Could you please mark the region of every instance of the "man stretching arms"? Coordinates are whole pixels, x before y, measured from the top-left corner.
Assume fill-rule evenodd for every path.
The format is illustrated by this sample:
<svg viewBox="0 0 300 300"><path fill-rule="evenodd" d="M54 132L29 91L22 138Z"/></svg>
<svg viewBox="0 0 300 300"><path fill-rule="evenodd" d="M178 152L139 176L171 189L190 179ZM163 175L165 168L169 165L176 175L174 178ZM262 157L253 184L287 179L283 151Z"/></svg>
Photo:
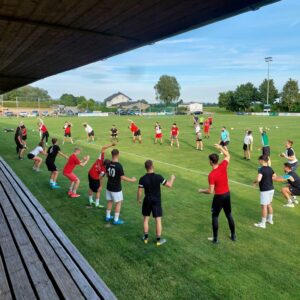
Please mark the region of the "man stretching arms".
<svg viewBox="0 0 300 300"><path fill-rule="evenodd" d="M123 196L122 190L121 181L136 182L136 177L129 178L124 175L124 171L122 166L119 162L119 152L116 148L111 151L112 156L112 160L110 164L106 167L108 179L107 184L106 196L107 204L106 216L105 221L108 222L112 220L114 225L121 225L125 222L119 218ZM114 219L111 215L111 212L113 203L115 203L115 210Z"/></svg>
<svg viewBox="0 0 300 300"><path fill-rule="evenodd" d="M218 216L222 209L224 210L230 228L231 234L231 240L236 242L235 227L233 218L231 214L231 203L227 171L228 165L230 160L230 156L228 151L224 149L221 145L215 144L216 149L222 152L224 156L224 160L218 165L219 158L218 154L209 154L209 162L213 169L209 175L208 174L209 188L207 189L199 189L199 193L210 194L214 194L212 205L212 216L213 238L208 238L214 243L218 243Z"/></svg>
<svg viewBox="0 0 300 300"><path fill-rule="evenodd" d="M145 195L142 207L142 213L144 217L144 233L143 240L146 245L148 242L149 222L149 218L151 214L155 218L156 224L156 245L159 246L165 243L166 241L165 239L161 239L162 227L161 220L162 216L161 195L160 185L170 188L172 187L175 179L175 177L173 174L169 182L160 175L154 173L153 161L147 160L145 163L145 168L147 172L144 176L140 178L138 190L137 195L137 200L139 204L141 204L142 192L144 188Z"/></svg>

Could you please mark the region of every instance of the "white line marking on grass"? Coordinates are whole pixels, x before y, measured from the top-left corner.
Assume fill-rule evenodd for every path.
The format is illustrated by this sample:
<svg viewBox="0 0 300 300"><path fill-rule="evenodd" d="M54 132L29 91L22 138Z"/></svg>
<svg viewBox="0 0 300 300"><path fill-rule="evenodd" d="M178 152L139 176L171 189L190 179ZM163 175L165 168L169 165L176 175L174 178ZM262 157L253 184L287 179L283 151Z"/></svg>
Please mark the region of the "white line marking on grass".
<svg viewBox="0 0 300 300"><path fill-rule="evenodd" d="M154 159L153 160L153 161L170 166L187 171L202 175L207 176L208 176L208 174L204 172L198 171L191 169L180 166L173 164L161 161ZM229 179L229 182L239 185L254 189L255 188L251 185L249 185L233 180ZM121 152L126 154L138 157L145 159L150 159L148 158L137 154L131 153L121 150Z"/></svg>

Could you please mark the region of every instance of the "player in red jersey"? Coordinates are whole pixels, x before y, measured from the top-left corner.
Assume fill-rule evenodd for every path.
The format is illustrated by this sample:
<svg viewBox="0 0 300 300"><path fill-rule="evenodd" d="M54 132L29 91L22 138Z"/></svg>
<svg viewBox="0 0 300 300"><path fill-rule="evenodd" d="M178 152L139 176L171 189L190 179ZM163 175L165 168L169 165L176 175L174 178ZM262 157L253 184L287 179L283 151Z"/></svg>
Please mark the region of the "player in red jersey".
<svg viewBox="0 0 300 300"><path fill-rule="evenodd" d="M136 138L138 138L139 143L142 143L142 139L141 132L139 128L137 126L132 120L128 119L128 120L130 123L129 128L133 135L133 143L137 142L136 141Z"/></svg>
<svg viewBox="0 0 300 300"><path fill-rule="evenodd" d="M100 200L100 196L103 184L102 184L104 176L105 176L106 172L106 166L110 164L110 160L104 159L105 151L110 147L115 146L114 142L113 144L106 145L102 147L100 156L99 157L92 166L89 171L88 175L89 185L89 189L88 193L89 197L89 203L91 207L93 203L94 205L95 203L95 207L103 208L104 206L99 205ZM96 195L96 199L94 203L93 199L93 196L94 192Z"/></svg>
<svg viewBox="0 0 300 300"><path fill-rule="evenodd" d="M179 129L176 124L177 123L173 123L172 127L171 128L170 136L171 140L171 146L173 146L174 140L176 141L178 149L179 147L179 142L178 138L179 134Z"/></svg>
<svg viewBox="0 0 300 300"><path fill-rule="evenodd" d="M45 125L42 119L39 119L40 122L38 123L39 129L41 136L41 142L44 142L45 139L46 145L48 145L48 143L49 134L48 130Z"/></svg>
<svg viewBox="0 0 300 300"><path fill-rule="evenodd" d="M208 120L210 127L212 127L213 121L213 119L211 115L209 118L208 116Z"/></svg>
<svg viewBox="0 0 300 300"><path fill-rule="evenodd" d="M79 148L75 148L74 152L69 158L63 170L63 175L69 179L71 183L68 193L68 195L72 198L77 198L81 196L76 192L80 183L80 181L78 177L73 173L73 171L77 165L79 165L83 167L86 165L89 160L89 156L85 156L83 160L79 160L78 155L79 155L81 151Z"/></svg>
<svg viewBox="0 0 300 300"><path fill-rule="evenodd" d="M213 238L208 238L214 243L218 243L218 217L222 209L224 210L230 228L231 234L231 240L234 241L236 240L235 230L235 226L233 218L231 214L231 205L230 192L229 188L227 171L230 159L229 152L219 145L215 144L216 149L222 152L224 156L224 160L218 165L219 158L218 154L209 154L209 162L213 169L208 177L209 185L208 189L199 189L199 193L210 194L214 194L212 205L212 216Z"/></svg>
<svg viewBox="0 0 300 300"><path fill-rule="evenodd" d="M63 127L64 131L64 136L63 143L64 145L65 141L70 140L70 142L73 144L74 143L71 135L71 127L73 126L72 123L71 123L67 121L66 121Z"/></svg>
<svg viewBox="0 0 300 300"><path fill-rule="evenodd" d="M208 118L206 121L205 119L204 126L204 138L209 138L210 136L210 126Z"/></svg>
<svg viewBox="0 0 300 300"><path fill-rule="evenodd" d="M160 144L164 143L163 142L162 133L162 129L159 123L157 122L156 121L155 128L155 144L157 144L157 141L160 140Z"/></svg>

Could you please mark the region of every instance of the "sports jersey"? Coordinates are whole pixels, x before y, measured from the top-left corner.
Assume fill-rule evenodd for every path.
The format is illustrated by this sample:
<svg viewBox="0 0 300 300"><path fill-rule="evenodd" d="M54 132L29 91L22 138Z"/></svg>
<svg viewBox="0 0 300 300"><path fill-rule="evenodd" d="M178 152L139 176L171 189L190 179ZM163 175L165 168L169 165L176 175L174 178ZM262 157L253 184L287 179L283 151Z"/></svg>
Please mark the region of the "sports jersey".
<svg viewBox="0 0 300 300"><path fill-rule="evenodd" d="M21 129L23 138L25 136L27 136L27 130L25 126L24 125Z"/></svg>
<svg viewBox="0 0 300 300"><path fill-rule="evenodd" d="M155 130L156 134L161 134L162 132L162 130L160 126L158 125L159 126L155 126Z"/></svg>
<svg viewBox="0 0 300 300"><path fill-rule="evenodd" d="M207 121L205 121L204 124L204 130L207 131L209 130L210 126L209 122Z"/></svg>
<svg viewBox="0 0 300 300"><path fill-rule="evenodd" d="M50 147L49 148L47 152L48 154L46 159L46 163L54 163L54 162L59 151L61 151L60 147L57 145L53 145Z"/></svg>
<svg viewBox="0 0 300 300"><path fill-rule="evenodd" d="M293 148L288 148L286 151L286 155L289 157L291 157L295 156L295 153ZM299 161L295 158L294 160L289 160L288 162L291 164L297 163Z"/></svg>
<svg viewBox="0 0 300 300"><path fill-rule="evenodd" d="M292 181L289 179L287 180L289 184L293 187L297 189L300 189L300 177L293 171L292 171L287 174L292 177L293 177L294 181Z"/></svg>
<svg viewBox="0 0 300 300"><path fill-rule="evenodd" d="M108 178L107 185L107 190L109 190L111 192L120 192L122 189L121 181L121 177L124 175L124 171L122 165L118 162L111 162L109 166L107 168L107 174Z"/></svg>
<svg viewBox="0 0 300 300"><path fill-rule="evenodd" d="M133 133L137 131L138 131L139 128L133 123L131 123L130 128L131 132L133 132Z"/></svg>
<svg viewBox="0 0 300 300"><path fill-rule="evenodd" d="M66 174L72 173L72 172L77 165L80 165L80 161L77 156L73 153L69 158L63 170L63 173Z"/></svg>
<svg viewBox="0 0 300 300"><path fill-rule="evenodd" d="M177 136L179 132L179 128L177 127L173 127L172 126L171 131L172 136Z"/></svg>
<svg viewBox="0 0 300 300"><path fill-rule="evenodd" d="M42 147L41 146L37 146L35 149L30 152L32 155L37 156L39 153L44 151Z"/></svg>
<svg viewBox="0 0 300 300"><path fill-rule="evenodd" d="M266 191L274 190L273 181L272 177L273 177L274 172L272 168L268 166L263 166L259 168L258 173L262 175L262 178L260 182L259 183L260 190L261 192Z"/></svg>
<svg viewBox="0 0 300 300"><path fill-rule="evenodd" d="M214 185L214 190L216 195L220 195L229 192L228 177L227 172L228 164L229 164L227 160L223 160L218 166L217 168L212 170L209 175L208 177L209 185Z"/></svg>
<svg viewBox="0 0 300 300"><path fill-rule="evenodd" d="M65 132L65 134L70 134L71 132L71 126L70 125L66 125L64 126Z"/></svg>
<svg viewBox="0 0 300 300"><path fill-rule="evenodd" d="M153 173L148 173L141 177L139 181L139 186L140 188L144 188L145 194L145 201L158 202L162 201L161 200L161 191L160 186L166 184L167 180L165 179L160 175Z"/></svg>
<svg viewBox="0 0 300 300"><path fill-rule="evenodd" d="M229 136L229 132L226 130L225 130L221 132L221 140L224 142L226 142L230 140Z"/></svg>
<svg viewBox="0 0 300 300"><path fill-rule="evenodd" d="M103 164L104 158L104 153L100 153L102 154L100 156L92 166L89 171L89 174L92 179L99 180L101 175L102 178L105 174L106 170Z"/></svg>
<svg viewBox="0 0 300 300"><path fill-rule="evenodd" d="M249 145L253 143L253 139L252 135L250 135L246 134L244 138L244 143L245 145Z"/></svg>
<svg viewBox="0 0 300 300"><path fill-rule="evenodd" d="M15 134L15 141L18 142L19 142L19 138L21 141L22 137L22 131L20 127L17 127Z"/></svg>
<svg viewBox="0 0 300 300"><path fill-rule="evenodd" d="M91 126L87 125L86 125L85 129L86 133L91 133L93 130Z"/></svg>
<svg viewBox="0 0 300 300"><path fill-rule="evenodd" d="M113 136L117 135L117 131L118 132L117 128L112 128L110 129L111 133L112 137Z"/></svg>
<svg viewBox="0 0 300 300"><path fill-rule="evenodd" d="M196 134L200 132L201 130L200 125L199 124L195 126L195 132Z"/></svg>
<svg viewBox="0 0 300 300"><path fill-rule="evenodd" d="M269 145L269 140L267 135L265 131L261 134L262 138L262 146L264 147L268 147Z"/></svg>
<svg viewBox="0 0 300 300"><path fill-rule="evenodd" d="M200 117L199 122L202 123L204 122L204 118L202 117Z"/></svg>
<svg viewBox="0 0 300 300"><path fill-rule="evenodd" d="M45 125L43 123L40 127L40 131L43 133L47 132L48 131Z"/></svg>

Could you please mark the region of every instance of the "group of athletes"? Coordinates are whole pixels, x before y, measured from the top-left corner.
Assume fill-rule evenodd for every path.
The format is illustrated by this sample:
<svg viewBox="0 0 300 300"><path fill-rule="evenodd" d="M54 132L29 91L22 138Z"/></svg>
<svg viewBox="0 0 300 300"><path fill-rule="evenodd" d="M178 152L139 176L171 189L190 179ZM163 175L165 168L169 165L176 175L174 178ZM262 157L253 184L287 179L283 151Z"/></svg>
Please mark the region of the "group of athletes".
<svg viewBox="0 0 300 300"><path fill-rule="evenodd" d="M300 195L300 178L296 172L298 162L293 149L293 141L289 140L286 143L286 150L279 155L287 160L283 165L285 176L277 176L271 167L270 148L267 129L259 128L262 142L262 154L259 158L260 167L254 185L258 184L260 189L261 221L253 225L260 228L266 228L266 224L274 224L272 202L274 194L274 182L286 183L281 192L288 202L283 206L291 208L298 204L296 196ZM107 204L106 208L105 221L118 225L125 224L120 217L121 207L123 200L122 186L121 182L125 181L133 183L137 181L135 177L127 177L119 160L120 153L116 148L112 149L110 159L105 158L106 150L115 146L119 139L117 126L113 125L110 131L111 143L102 147L99 157L91 166L88 172L89 189L88 193L89 205L100 208L104 208L100 203L100 196L103 186L103 179L107 176L106 196ZM218 243L218 216L223 208L231 233L230 237L232 241L236 241L235 224L231 212L231 203L227 172L230 160L230 154L228 149L230 142L230 135L225 126L221 128L220 140L215 146L218 153L213 153L208 156L212 170L208 176L209 185L208 189L199 189L199 193L214 194L212 205L212 217L213 237L209 239L214 243ZM67 161L63 169L63 175L70 180L70 186L67 193L69 197L74 198L81 197L77 192L80 182L74 171L77 166L85 167L91 158L87 155L80 159L81 149L76 147L73 153L69 156L61 151L57 138L51 138L51 145L46 151L44 145L48 143L49 133L44 121L39 118L38 127L40 134L39 144L27 155L28 159L33 160L33 170L39 172L42 160L39 154L46 155L45 163L51 175L49 184L52 189L59 189L57 182L59 171L55 164L57 155L64 157ZM161 201L161 186L172 188L176 176L172 175L168 181L160 175L155 173L153 161L147 160L145 164L146 174L140 178L138 185L137 200L142 206L142 213L144 217L144 231L143 240L146 245L149 239L149 218L151 214L156 219L156 245L160 246L167 241L161 238L162 228L161 219L163 215ZM202 117L193 116L193 121L196 137L196 149L203 150L202 136L201 129L204 128L204 138L209 138L209 131L212 125L212 118L206 120ZM22 121L17 128L15 134L16 150L21 161L26 149L27 129ZM248 129L245 134L243 148L245 160L250 160L253 143L252 131ZM142 143L141 129L132 120L128 120L130 123L129 128L132 133L134 144L137 140ZM175 122L170 130L171 146L175 143L179 148L179 129ZM71 133L72 124L66 121L63 127L64 133L63 144L68 141L74 143ZM158 122L154 126L155 132L154 143L163 142L162 128ZM94 142L95 133L92 127L86 123L82 123L89 142ZM220 155L224 156L223 162L219 163ZM112 215L113 204L115 213ZM143 191L145 196L142 202Z"/></svg>

